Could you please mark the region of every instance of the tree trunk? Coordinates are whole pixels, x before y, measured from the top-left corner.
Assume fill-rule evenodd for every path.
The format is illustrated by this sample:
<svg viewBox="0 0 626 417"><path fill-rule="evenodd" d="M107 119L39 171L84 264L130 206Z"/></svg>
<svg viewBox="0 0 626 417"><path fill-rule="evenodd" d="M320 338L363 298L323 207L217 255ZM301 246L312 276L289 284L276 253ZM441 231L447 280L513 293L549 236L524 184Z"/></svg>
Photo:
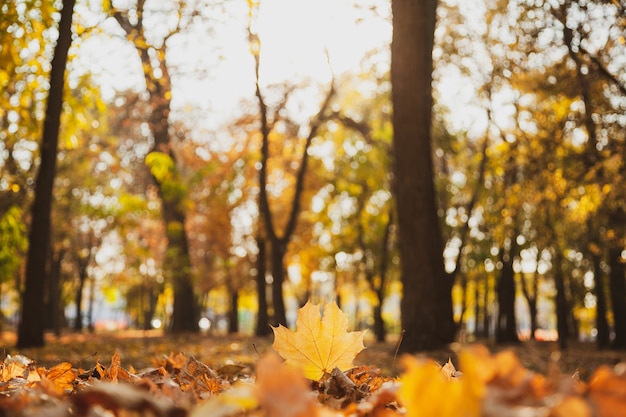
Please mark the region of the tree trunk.
<svg viewBox="0 0 626 417"><path fill-rule="evenodd" d="M374 306L374 312L373 310L374 319L374 323L373 328L376 339L376 341L380 343L384 343L386 339L386 332L385 325L384 321L382 317L382 295L379 295L377 291L378 304Z"/></svg>
<svg viewBox="0 0 626 417"><path fill-rule="evenodd" d="M513 256L515 243L511 243L512 247L509 251L502 247L500 251L500 261L503 265L497 286L498 308L498 317L496 329L496 342L504 344L511 343L518 343L519 339L517 333L517 328L515 312L515 297L516 293L515 284L515 273L513 269Z"/></svg>
<svg viewBox="0 0 626 417"><path fill-rule="evenodd" d="M90 332L94 332L95 328L94 317L94 306L95 302L96 282L94 276L89 279L89 296L88 300L87 319L87 327Z"/></svg>
<svg viewBox="0 0 626 417"><path fill-rule="evenodd" d="M269 325L268 306L267 300L265 274L266 276L266 243L264 238L260 234L257 238L258 253L257 258L257 272L256 281L258 308L255 335L263 337L267 336L271 333L271 329Z"/></svg>
<svg viewBox="0 0 626 417"><path fill-rule="evenodd" d="M596 318L597 340L597 345L598 349L605 349L609 347L610 343L610 338L609 327L607 319L606 279L601 268L601 259L599 255L592 254L594 273L594 279L595 283L594 287L594 291L596 298Z"/></svg>
<svg viewBox="0 0 626 417"><path fill-rule="evenodd" d="M191 266L188 243L185 227L185 214L182 210L180 201L169 199L159 187L162 204L162 213L166 228L166 234L168 241L164 265L173 285L174 297L172 319L170 330L174 333L189 332L198 332L198 302L195 296L191 273Z"/></svg>
<svg viewBox="0 0 626 417"><path fill-rule="evenodd" d="M236 334L239 330L238 310L239 306L239 294L237 290L230 289L230 300L229 319L229 323L228 334Z"/></svg>
<svg viewBox="0 0 626 417"><path fill-rule="evenodd" d="M56 336L60 336L61 316L62 313L60 307L61 287L60 283L61 277L61 265L64 255L64 251L59 251L52 256L47 294L48 294L46 305L46 327L54 332Z"/></svg>
<svg viewBox="0 0 626 417"><path fill-rule="evenodd" d="M267 238L271 246L272 274L273 278L272 287L272 298L274 312L273 323L286 325L286 314L282 289L285 277L284 257L287 251L287 247L295 231L297 222L301 209L301 202L308 165L309 155L308 151L321 125L326 119L331 100L335 94L334 82L333 78L329 89L317 113L311 117L308 128L309 132L305 139L299 167L295 175L294 193L290 205L290 209L284 230L279 231L275 224L267 190L268 172L268 165L270 157L270 132L272 127L268 117L268 107L261 89L260 80L260 64L261 60L259 38L249 24L248 31L251 49L255 63L255 93L259 107L261 142L260 152L261 154L259 174L259 210ZM254 13L254 9L251 5L250 16ZM276 117L271 123L276 123Z"/></svg>
<svg viewBox="0 0 626 417"><path fill-rule="evenodd" d="M487 338L491 338L491 328L490 330L491 316L489 306L490 306L489 299L490 290L489 279L489 274L486 274L484 282L484 288L482 308L483 313L482 322L483 332L484 332L483 336Z"/></svg>
<svg viewBox="0 0 626 417"><path fill-rule="evenodd" d="M143 11L144 1L137 2L136 20L131 19L128 15L112 7L113 16L127 35L127 39L132 42L141 61L151 111L148 123L154 138L153 152L159 152L170 157L172 165L167 179L159 179L153 174L153 179L158 189L162 207L162 216L168 241L165 259L163 264L172 285L174 294L173 310L170 331L174 333L187 332L198 332L198 302L194 293L188 242L185 229L186 222L185 201L185 193L183 189L169 133L169 118L172 97L171 78L166 60L167 38L159 48L149 45L144 32ZM151 49L154 54L150 54Z"/></svg>
<svg viewBox="0 0 626 417"><path fill-rule="evenodd" d="M156 306L158 301L158 289L154 287L153 283L147 286L148 304L144 313L144 321L143 326L144 330L150 330L152 327L152 319L154 318L154 314L156 310Z"/></svg>
<svg viewBox="0 0 626 417"><path fill-rule="evenodd" d="M532 297L529 301L529 305L530 325L531 329L530 330L530 340L535 340L536 337L535 334L538 328L537 319L537 299L536 297Z"/></svg>
<svg viewBox="0 0 626 417"><path fill-rule="evenodd" d="M286 316L286 312L283 293L283 286L285 279L284 257L286 253L287 245L282 239L272 239L271 246L271 268L273 281L272 282L272 291L273 317L272 321L275 326L280 324L287 325Z"/></svg>
<svg viewBox="0 0 626 417"><path fill-rule="evenodd" d="M82 331L83 327L82 304L83 295L84 289L84 285L87 278L87 266L85 262L79 261L78 282L78 288L76 289L74 301L75 301L75 320L74 324L73 329L78 332Z"/></svg>
<svg viewBox="0 0 626 417"><path fill-rule="evenodd" d="M386 330L384 321L382 315L382 307L384 300L384 292L388 266L390 258L390 249L389 247L391 236L392 227L394 222L394 210L392 206L389 210L388 219L385 228L385 230L381 244L381 250L378 257L380 258L378 272L380 278L378 285L373 285L377 298L378 303L374 310L374 331L377 341L383 343L386 339Z"/></svg>
<svg viewBox="0 0 626 417"><path fill-rule="evenodd" d="M521 286L523 293L528 305L529 310L530 322L530 340L535 340L535 333L537 329L537 296L538 292L537 281L537 273L535 270L530 278L531 282L532 292L527 287L526 277L522 274Z"/></svg>
<svg viewBox="0 0 626 417"><path fill-rule="evenodd" d="M19 348L44 346L44 299L47 282L46 264L48 251L50 247L52 194L55 177L61 114L65 81L64 77L72 35L71 30L73 11L75 0L64 0L58 30L59 34L51 64L50 87L43 130L42 143L40 149L40 165L35 185L35 194L32 211L24 290L21 296L21 311L17 344Z"/></svg>
<svg viewBox="0 0 626 417"><path fill-rule="evenodd" d="M418 1L392 0L393 28L391 59L391 71L394 137L393 141L395 181L394 187L396 196L403 291L401 310L403 328L405 332L400 349L405 352L413 352L439 348L454 340L455 326L453 318L450 281L444 270L443 257L443 243L437 209L433 175L431 140L432 94L432 52L436 19L437 0Z"/></svg>
<svg viewBox="0 0 626 417"><path fill-rule="evenodd" d="M563 350L567 348L569 335L568 319L569 311L566 294L566 290L565 279L562 267L563 257L558 247L555 254L553 266L556 291L556 307L557 327L559 347Z"/></svg>
<svg viewBox="0 0 626 417"><path fill-rule="evenodd" d="M625 267L623 262L621 262L621 249L614 246L609 249L609 262L610 268L609 283L613 313L615 337L613 341L613 348L618 349L626 349L626 296Z"/></svg>

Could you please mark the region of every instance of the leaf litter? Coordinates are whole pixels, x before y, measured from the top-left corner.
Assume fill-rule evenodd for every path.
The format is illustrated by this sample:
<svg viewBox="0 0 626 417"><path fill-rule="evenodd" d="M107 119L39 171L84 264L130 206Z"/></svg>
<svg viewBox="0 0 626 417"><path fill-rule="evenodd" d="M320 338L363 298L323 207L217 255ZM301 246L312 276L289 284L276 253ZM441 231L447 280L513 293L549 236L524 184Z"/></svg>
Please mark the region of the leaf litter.
<svg viewBox="0 0 626 417"><path fill-rule="evenodd" d="M306 378L309 363L282 358L281 348L260 352L253 364L229 363L216 367L195 358L192 354L178 352L153 356L151 366L139 370L125 366L117 350L106 364L95 358L91 366L83 368L65 360L47 368L22 355L6 355L0 366L0 416L68 416L89 417L120 416L191 417L328 417L332 416L377 417L458 417L487 416L518 417L593 417L626 416L626 365L600 366L583 381L578 372L566 374L552 366L545 374L529 369L512 348L492 354L483 344L461 346L454 361L450 357L442 364L426 357L406 355L398 359L402 366L399 377L386 375L376 366L338 362L343 369L326 360L319 363L325 369L320 378ZM346 345L336 341L347 335L354 337L340 325L316 342L323 357L337 358L332 349ZM344 314L332 307L310 305L331 316ZM305 328L317 329L317 320L310 309L302 314L310 314ZM311 341L304 343L296 337L292 344L309 349ZM312 333L308 330L296 328L295 334ZM359 343L347 343L355 352ZM340 324L343 317L328 317ZM321 313L320 324L325 321Z"/></svg>

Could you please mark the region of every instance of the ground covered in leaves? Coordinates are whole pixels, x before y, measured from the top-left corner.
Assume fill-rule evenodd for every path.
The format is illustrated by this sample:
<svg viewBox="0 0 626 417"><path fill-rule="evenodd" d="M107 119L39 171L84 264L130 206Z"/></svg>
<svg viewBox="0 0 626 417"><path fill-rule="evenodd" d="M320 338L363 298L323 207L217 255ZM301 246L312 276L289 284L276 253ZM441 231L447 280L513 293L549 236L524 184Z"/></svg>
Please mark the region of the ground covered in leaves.
<svg viewBox="0 0 626 417"><path fill-rule="evenodd" d="M69 415L80 416L266 416L270 417L339 416L370 416L374 417L487 415L500 416L626 416L626 376L622 361L626 361L626 354L610 351L598 352L591 344L577 344L562 353L551 343L530 343L509 347L483 346L453 346L449 349L427 353L424 360L396 356L397 342L378 344L366 337L364 350L354 360L355 367L342 373L337 368L315 383L285 367L272 348L273 338L255 338L243 336L205 335L165 336L158 332L126 331L116 333L67 334L57 338L49 335L45 348L16 350L14 334L4 333L1 337L5 357L0 367L0 416L40 415L53 417Z"/></svg>

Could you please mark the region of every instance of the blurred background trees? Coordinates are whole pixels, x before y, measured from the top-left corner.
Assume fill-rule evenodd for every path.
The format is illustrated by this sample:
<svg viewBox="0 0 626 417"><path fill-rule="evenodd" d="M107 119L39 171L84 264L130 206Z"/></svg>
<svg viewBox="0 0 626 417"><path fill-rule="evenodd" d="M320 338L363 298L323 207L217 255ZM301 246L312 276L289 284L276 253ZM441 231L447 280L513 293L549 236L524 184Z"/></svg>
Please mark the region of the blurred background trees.
<svg viewBox="0 0 626 417"><path fill-rule="evenodd" d="M413 290L399 261L416 248L401 250L402 222L396 213L398 172L394 172L390 60L391 4L387 1L319 3L307 12L304 3L181 1L84 2L76 1L63 104L42 305L46 329L59 332L64 329L163 328L175 331L222 331L267 334L269 322L293 324L296 309L306 301L337 300L350 317L353 328L371 327L379 342L399 334L414 322L400 323L400 299ZM416 206L434 204L441 238L421 227L409 235L420 234L434 254L414 253L416 275L444 267L447 289L423 296L450 297L454 339L489 338L505 344L530 339L593 340L601 347L626 348L626 290L624 272L624 156L626 100L625 5L617 1L438 1L433 45L431 155L436 201L408 200ZM60 2L15 0L0 4L0 308L5 330L19 323L19 299L24 290L28 233L37 174L42 162L40 148L53 53L58 33ZM332 49L357 33L362 52L351 67L342 63L347 53ZM434 320L450 320L426 307ZM323 43L317 51L307 39ZM377 42L363 35L375 32Z"/></svg>

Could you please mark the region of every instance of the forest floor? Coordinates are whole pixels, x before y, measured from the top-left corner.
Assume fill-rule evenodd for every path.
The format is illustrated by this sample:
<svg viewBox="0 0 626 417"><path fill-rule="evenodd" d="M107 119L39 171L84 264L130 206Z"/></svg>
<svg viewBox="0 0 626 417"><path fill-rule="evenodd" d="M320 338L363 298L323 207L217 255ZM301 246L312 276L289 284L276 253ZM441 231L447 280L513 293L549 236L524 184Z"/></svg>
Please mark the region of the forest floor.
<svg viewBox="0 0 626 417"><path fill-rule="evenodd" d="M272 337L262 338L240 335L215 335L209 334L169 336L157 331L144 331L127 330L107 333L68 333L58 337L46 335L46 347L18 350L15 346L15 334L8 332L0 333L0 343L4 356L20 354L36 362L38 366L51 367L62 362L69 362L76 368L89 369L97 363L108 365L113 355L118 351L124 368L138 371L153 366L157 359L181 352L215 368L231 364L242 365L252 370L257 359L265 352L271 349ZM559 351L557 344L550 342L527 342L512 346L498 346L486 344L492 353L507 349L513 350L526 368L546 375L555 369L564 374L578 373L583 380L589 377L595 369L602 365L614 366L622 362L626 363L626 352L607 350L598 351L593 343L572 343L566 351ZM398 375L401 370L397 356L397 342L379 343L366 338L366 349L357 356L355 363L378 367L384 375L393 377ZM426 352L425 356L443 364L450 358L457 367L456 354L461 345L455 345L448 349Z"/></svg>

